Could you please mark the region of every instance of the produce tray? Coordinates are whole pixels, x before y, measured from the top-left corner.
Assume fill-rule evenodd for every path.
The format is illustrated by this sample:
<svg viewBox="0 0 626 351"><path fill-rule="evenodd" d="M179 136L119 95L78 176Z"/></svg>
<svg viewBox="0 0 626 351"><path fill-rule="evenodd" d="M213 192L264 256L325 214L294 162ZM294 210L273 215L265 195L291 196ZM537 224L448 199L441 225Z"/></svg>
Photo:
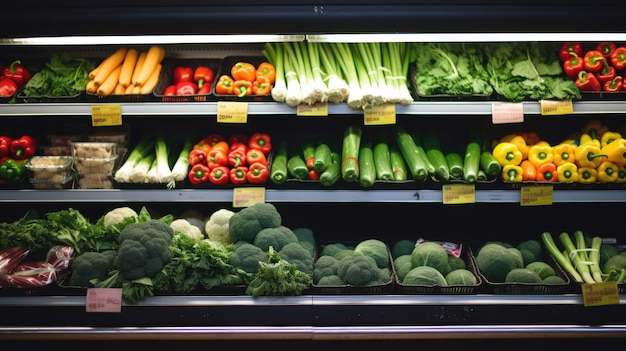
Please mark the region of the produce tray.
<svg viewBox="0 0 626 351"><path fill-rule="evenodd" d="M502 283L490 282L480 271L476 262L476 257L470 247L471 260L484 284L482 286L485 293L504 294L509 294L513 295L522 294L560 294L565 292L569 289L571 281L569 277L566 273L551 256L545 257L542 260L550 265L555 271L556 275L562 278L566 282L562 284L542 284L520 283Z"/></svg>
<svg viewBox="0 0 626 351"><path fill-rule="evenodd" d="M459 295L464 294L475 294L482 284L483 280L479 274L468 250L461 250L461 256L466 264L466 269L473 273L477 281L475 285L459 285L437 286L431 286L411 284L403 284L397 280L397 275L394 274L395 282L399 293L406 294L455 294Z"/></svg>
<svg viewBox="0 0 626 351"><path fill-rule="evenodd" d="M221 59L173 59L164 62L163 70L158 83L153 92L154 95L158 101L165 102L198 102L215 101L216 97L213 93L215 88L214 81L218 78L217 74L220 68ZM173 71L177 66L190 67L195 70L196 67L201 66L205 66L211 68L215 75L212 83L210 81L211 89L209 94L197 94L181 96L169 96L163 95L166 88L171 84Z"/></svg>
<svg viewBox="0 0 626 351"><path fill-rule="evenodd" d="M585 101L604 100L614 101L619 100L617 101L622 101L626 100L626 91L611 92L597 91L599 92L591 91L581 91L581 100Z"/></svg>
<svg viewBox="0 0 626 351"><path fill-rule="evenodd" d="M146 94L113 94L106 96L100 96L96 94L90 93L86 93L87 101L91 102L102 103L115 103L138 102L152 102L159 101L152 93Z"/></svg>
<svg viewBox="0 0 626 351"><path fill-rule="evenodd" d="M476 94L466 95L444 94L433 94L431 95L420 92L419 87L415 79L416 74L418 69L416 64L412 63L409 67L408 77L411 89L411 93L414 99L414 100L431 101L487 101L493 99L493 94Z"/></svg>
<svg viewBox="0 0 626 351"><path fill-rule="evenodd" d="M221 75L226 75L231 76L231 67L236 63L240 61L248 62L252 64L256 67L261 63L268 60L262 56L228 56L222 59L221 63L212 87L212 91L215 92L215 87ZM236 95L218 94L214 93L215 97L220 101L264 102L270 101L274 101L270 94L262 95L249 95L242 97L237 97Z"/></svg>
<svg viewBox="0 0 626 351"><path fill-rule="evenodd" d="M349 284L328 286L324 285L319 285L312 283L311 288L306 292L308 293L320 295L360 295L383 294L394 293L395 272L391 258L391 252L387 244L387 249L390 258L389 265L390 273L391 277L389 281L383 284L364 286L358 286ZM323 251L318 247L316 251L317 252L315 261L320 258L319 254ZM343 242L348 246L356 246L357 242Z"/></svg>

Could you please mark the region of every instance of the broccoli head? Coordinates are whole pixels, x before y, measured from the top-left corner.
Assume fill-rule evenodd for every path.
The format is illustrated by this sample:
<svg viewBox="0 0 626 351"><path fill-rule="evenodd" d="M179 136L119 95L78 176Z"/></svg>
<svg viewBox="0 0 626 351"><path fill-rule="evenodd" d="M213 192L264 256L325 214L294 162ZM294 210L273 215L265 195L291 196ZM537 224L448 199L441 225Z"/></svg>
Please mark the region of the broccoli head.
<svg viewBox="0 0 626 351"><path fill-rule="evenodd" d="M322 278L327 276L336 275L337 271L337 268L339 261L332 256L328 255L319 257L316 262L315 260L313 272L313 283L318 284Z"/></svg>
<svg viewBox="0 0 626 351"><path fill-rule="evenodd" d="M248 243L243 243L236 246L235 250L232 253L229 258L229 264L238 268L248 273L255 274L258 270L259 266L259 262L265 262L269 259L267 253L258 247L252 244Z"/></svg>
<svg viewBox="0 0 626 351"><path fill-rule="evenodd" d="M133 280L145 277L154 278L171 259L171 253L169 245L171 244L174 232L170 226L162 221L153 219L146 222L140 223L134 223L127 226L120 232L120 246L114 264L124 279L129 280Z"/></svg>
<svg viewBox="0 0 626 351"><path fill-rule="evenodd" d="M229 218L229 230L231 242L235 243L242 240L253 243L256 236L262 229L279 227L282 223L282 217L274 205L270 203L257 203L251 206L246 207L235 213Z"/></svg>
<svg viewBox="0 0 626 351"><path fill-rule="evenodd" d="M301 245L310 252L313 257L315 253L316 242L313 231L310 228L302 227L300 228L293 229L294 234L296 234Z"/></svg>
<svg viewBox="0 0 626 351"><path fill-rule="evenodd" d="M94 284L89 281L96 279L99 281L105 280L108 276L109 272L114 269L113 263L117 253L115 250L107 250L100 252L86 252L73 259L71 265L71 274L69 280L69 285L83 287L94 287Z"/></svg>
<svg viewBox="0 0 626 351"><path fill-rule="evenodd" d="M337 275L328 275L330 276L325 276L320 279L317 284L317 285L322 286L336 286L345 285L345 281L344 283Z"/></svg>
<svg viewBox="0 0 626 351"><path fill-rule="evenodd" d="M286 245L290 243L298 243L298 238L291 229L285 226L279 226L277 227L265 228L258 232L254 239L253 244L258 247L265 251L268 251L270 246L279 251Z"/></svg>
<svg viewBox="0 0 626 351"><path fill-rule="evenodd" d="M369 256L354 254L354 255L346 257L339 261L337 268L337 276L344 282L348 284L363 286L383 284L388 281L384 269L379 269L375 260Z"/></svg>
<svg viewBox="0 0 626 351"><path fill-rule="evenodd" d="M298 270L309 274L313 273L313 257L308 250L304 248L301 244L297 242L285 244L282 248L278 253L283 259L292 264L295 264Z"/></svg>

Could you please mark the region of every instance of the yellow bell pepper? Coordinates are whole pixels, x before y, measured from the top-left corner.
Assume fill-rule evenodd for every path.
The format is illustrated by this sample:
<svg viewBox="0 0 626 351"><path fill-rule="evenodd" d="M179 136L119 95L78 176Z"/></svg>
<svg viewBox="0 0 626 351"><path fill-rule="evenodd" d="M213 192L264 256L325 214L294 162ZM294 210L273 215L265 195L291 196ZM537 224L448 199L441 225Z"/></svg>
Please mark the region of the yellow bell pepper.
<svg viewBox="0 0 626 351"><path fill-rule="evenodd" d="M601 152L607 155L607 160L612 162L619 166L626 166L626 139L622 138L619 138L614 140L605 146L601 148Z"/></svg>
<svg viewBox="0 0 626 351"><path fill-rule="evenodd" d="M502 176L504 181L507 182L520 182L524 179L522 178L523 174L523 170L520 166L512 164L508 164L503 167L502 172Z"/></svg>
<svg viewBox="0 0 626 351"><path fill-rule="evenodd" d="M574 163L570 162L566 162L561 164L557 167L557 171L558 181L566 183L578 182L579 179L578 168Z"/></svg>
<svg viewBox="0 0 626 351"><path fill-rule="evenodd" d="M553 158L552 146L544 144L535 144L529 148L528 156L528 160L532 162L535 167L538 167L543 164L552 162Z"/></svg>
<svg viewBox="0 0 626 351"><path fill-rule="evenodd" d="M596 182L597 176L597 170L594 168L584 167L582 167L578 169L579 178L579 182L582 183L592 183Z"/></svg>
<svg viewBox="0 0 626 351"><path fill-rule="evenodd" d="M586 123L583 126L581 130L583 134L587 134L591 136L592 139L600 140L603 134L609 130L607 126L603 124L600 120L595 119L591 119Z"/></svg>
<svg viewBox="0 0 626 351"><path fill-rule="evenodd" d="M618 177L618 167L615 163L608 161L604 161L597 167L597 179L599 182L606 183L616 182Z"/></svg>
<svg viewBox="0 0 626 351"><path fill-rule="evenodd" d="M592 142L587 142L576 147L575 153L575 157L576 163L580 168L585 167L593 168L597 168L602 161L606 160L607 155L602 153L599 146Z"/></svg>
<svg viewBox="0 0 626 351"><path fill-rule="evenodd" d="M493 148L492 154L501 166L512 165L519 165L521 162L523 157L521 152L515 144L508 142L500 142Z"/></svg>
<svg viewBox="0 0 626 351"><path fill-rule="evenodd" d="M526 143L526 139L521 135L516 135L514 136L507 141L514 144L518 147L519 150L522 154L522 159L526 159L528 156L529 149L529 145Z"/></svg>
<svg viewBox="0 0 626 351"><path fill-rule="evenodd" d="M626 182L626 167L622 166L620 167L618 167L618 174L616 182L621 183L622 183Z"/></svg>
<svg viewBox="0 0 626 351"><path fill-rule="evenodd" d="M592 137L588 134L582 134L579 139L579 143L577 144L582 145L588 143L592 143L597 146L601 148L601 144L600 140Z"/></svg>
<svg viewBox="0 0 626 351"><path fill-rule="evenodd" d="M601 147L603 147L618 139L622 138L622 135L618 132L610 131L606 131L602 136L600 142L601 140Z"/></svg>
<svg viewBox="0 0 626 351"><path fill-rule="evenodd" d="M575 162L575 152L576 146L572 143L562 143L552 147L553 160L552 161L555 165L559 166L564 163L571 163Z"/></svg>

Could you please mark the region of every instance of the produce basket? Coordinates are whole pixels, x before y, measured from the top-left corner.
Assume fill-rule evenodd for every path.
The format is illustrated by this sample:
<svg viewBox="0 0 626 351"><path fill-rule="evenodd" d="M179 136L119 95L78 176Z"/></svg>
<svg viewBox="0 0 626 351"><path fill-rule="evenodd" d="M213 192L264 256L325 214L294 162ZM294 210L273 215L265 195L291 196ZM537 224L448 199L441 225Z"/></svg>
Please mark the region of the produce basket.
<svg viewBox="0 0 626 351"><path fill-rule="evenodd" d="M238 62L246 62L250 63L256 67L261 63L268 60L262 56L227 56L221 61L220 68L217 73L212 87L212 91L215 92L215 88L220 76L225 75L231 76L231 67ZM267 101L273 101L271 94L261 95L248 95L243 97L239 97L235 95L220 94L214 93L215 97L220 101L241 101L245 102L256 101L260 102Z"/></svg>
<svg viewBox="0 0 626 351"><path fill-rule="evenodd" d="M566 273L551 256L547 257L544 256L541 260L551 266L555 270L555 275L563 279L566 282L562 284L550 284L512 283L498 283L489 281L480 271L476 262L476 257L470 247L470 252L472 263L475 266L479 276L483 282L484 292L498 294L558 294L566 292L569 286L571 281L569 277Z"/></svg>
<svg viewBox="0 0 626 351"><path fill-rule="evenodd" d="M221 59L189 59L185 60L181 59L179 60L167 60L164 64L160 79L153 93L157 100L163 102L198 102L215 101L217 97L213 94L215 86L214 81L218 78L217 75L220 68ZM208 94L179 95L164 95L164 92L167 87L172 84L172 75L175 68L180 66L185 67L190 67L195 70L196 67L200 66L204 66L212 69L214 73L214 77L213 81L209 82L211 89Z"/></svg>
<svg viewBox="0 0 626 351"><path fill-rule="evenodd" d="M397 280L397 274L394 274L398 291L403 294L474 294L481 285L483 280L479 274L468 250L461 250L461 256L466 264L466 269L473 273L476 278L476 283L473 285L462 285L432 286L409 284L403 284ZM394 272L396 271L394 267Z"/></svg>

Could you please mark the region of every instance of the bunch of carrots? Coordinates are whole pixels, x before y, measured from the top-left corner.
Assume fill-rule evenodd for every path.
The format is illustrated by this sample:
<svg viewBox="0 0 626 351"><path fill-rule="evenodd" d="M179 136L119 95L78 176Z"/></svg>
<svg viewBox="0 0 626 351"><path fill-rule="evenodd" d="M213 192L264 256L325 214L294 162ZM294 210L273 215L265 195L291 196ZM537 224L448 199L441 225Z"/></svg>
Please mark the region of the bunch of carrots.
<svg viewBox="0 0 626 351"><path fill-rule="evenodd" d="M162 61L165 55L165 49L160 46L151 46L148 50L139 52L138 49L122 47L107 57L93 70L89 74L89 80L86 86L86 92L100 96L131 94L142 95L151 93L157 84L162 68Z"/></svg>

